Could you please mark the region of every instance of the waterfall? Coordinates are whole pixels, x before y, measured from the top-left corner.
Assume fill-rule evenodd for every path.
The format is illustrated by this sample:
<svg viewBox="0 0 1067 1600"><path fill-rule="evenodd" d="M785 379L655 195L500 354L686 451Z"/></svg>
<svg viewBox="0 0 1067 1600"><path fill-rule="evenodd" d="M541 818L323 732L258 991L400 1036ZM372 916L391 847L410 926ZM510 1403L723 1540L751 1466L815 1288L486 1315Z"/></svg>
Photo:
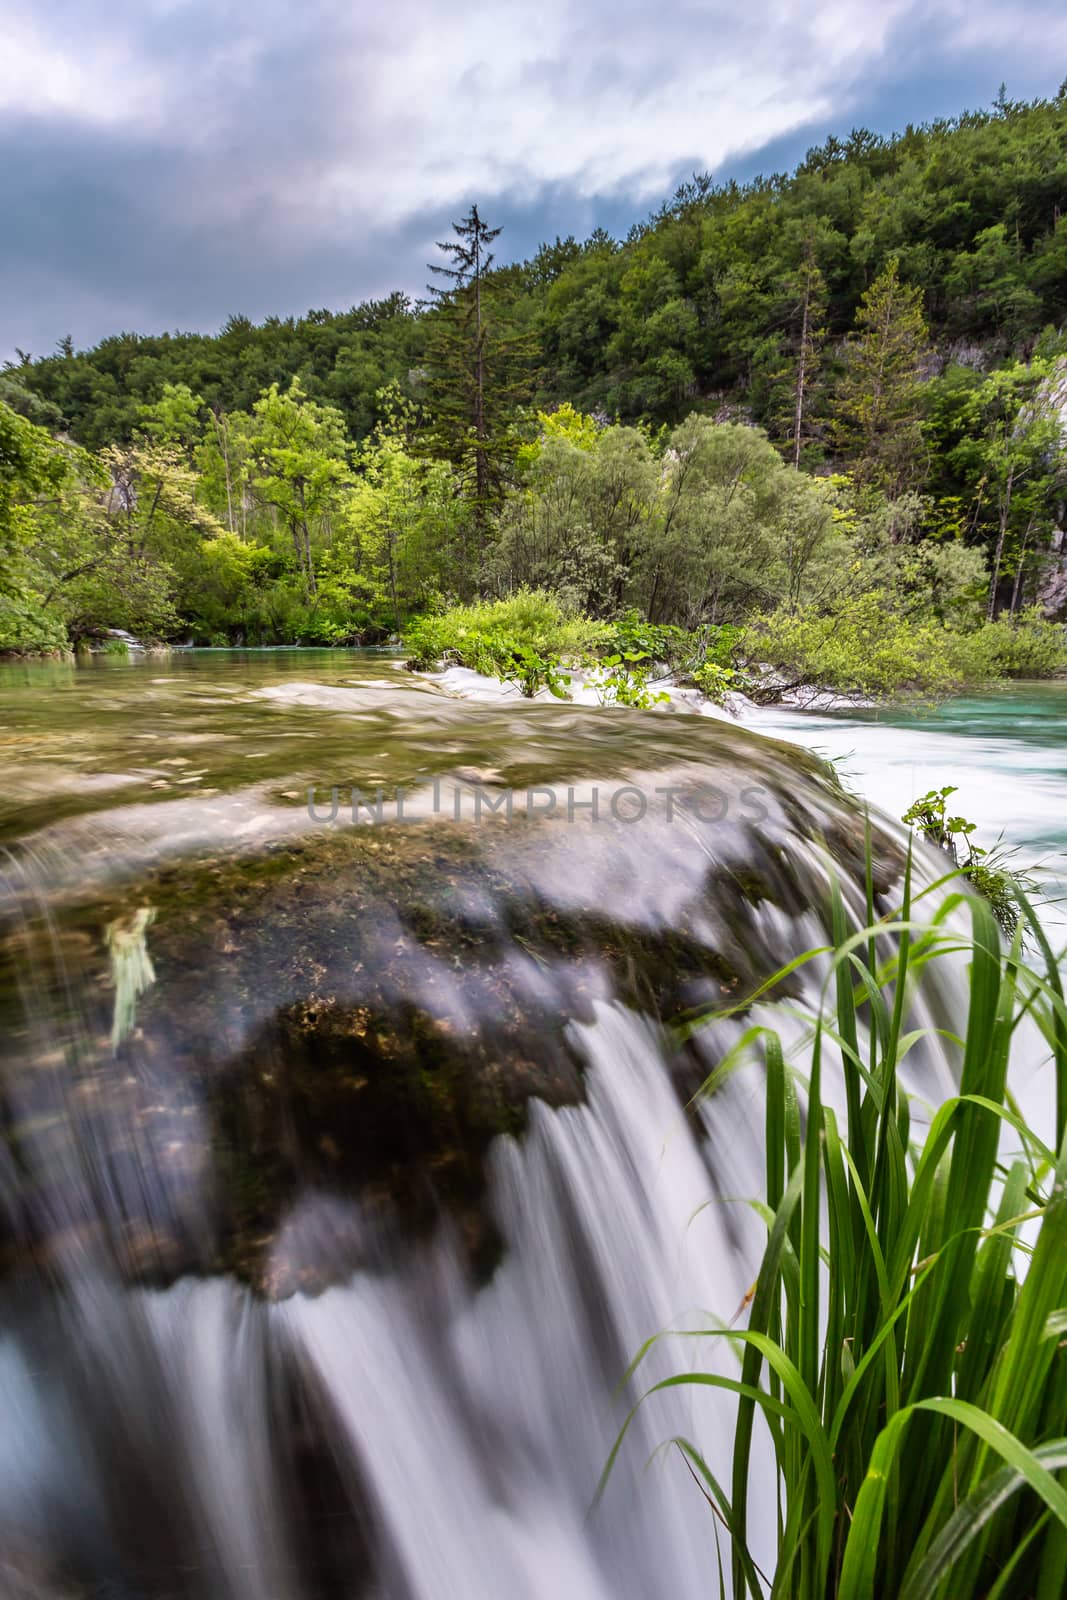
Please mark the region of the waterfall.
<svg viewBox="0 0 1067 1600"><path fill-rule="evenodd" d="M451 1225L384 1270L362 1271L316 1296L266 1303L226 1278L183 1279L162 1290L122 1288L98 1274L70 1279L60 1293L4 1294L0 1373L0 1529L27 1595L45 1595L69 1573L109 1594L190 1596L190 1600L307 1600L331 1594L418 1600L583 1597L706 1596L716 1568L716 1525L677 1451L660 1448L675 1435L696 1441L714 1473L729 1480L733 1403L718 1390L685 1388L653 1396L641 1410L597 1506L593 1492L630 1403L657 1380L689 1367L730 1371L724 1341L670 1335L726 1324L741 1305L759 1260L763 1227L745 1200L761 1192L762 1164L759 1073L755 1063L693 1121L674 1092L661 1028L620 1005L598 1001L592 1020L571 1025L571 1044L586 1063L584 1104L556 1109L534 1103L522 1138L500 1137L490 1151L489 1202L503 1246L490 1281L474 1291ZM775 1507L757 1496L751 1542L758 1558L773 1549ZM618 1381L645 1339L663 1332L626 1393ZM329 1200L304 1196L301 1211L329 1225Z"/></svg>
<svg viewBox="0 0 1067 1600"><path fill-rule="evenodd" d="M88 827L36 841L8 866L13 909L0 951L0 999L7 1015L0 1181L0 1594L13 1600L551 1600L704 1600L729 1564L728 1541L671 1439L691 1439L719 1479L729 1481L734 1401L712 1387L671 1387L643 1401L599 1499L597 1485L629 1408L659 1380L685 1370L735 1372L737 1351L717 1331L742 1318L766 1232L751 1202L764 1187L762 1065L755 1051L710 1100L690 1102L695 1088L755 1021L802 1047L817 1011L825 961L804 966L776 996L679 1041L668 1025L684 1009L741 1000L783 962L826 940L818 910L837 871L853 921L866 915L856 864L864 833L843 797L767 745L764 814L742 824L551 825L427 831L390 826L277 845L289 854L175 865L124 888L77 885ZM932 1105L951 1092L958 1064L951 1039L932 1036L908 1054L908 1089ZM916 1004L909 1027L959 1029L966 995L961 964L949 962ZM777 1530L769 1442L757 1429L750 1539L756 1561L770 1560ZM891 830L877 828L879 910L889 909L902 857ZM657 1335L632 1379L622 1378L643 1343Z"/></svg>

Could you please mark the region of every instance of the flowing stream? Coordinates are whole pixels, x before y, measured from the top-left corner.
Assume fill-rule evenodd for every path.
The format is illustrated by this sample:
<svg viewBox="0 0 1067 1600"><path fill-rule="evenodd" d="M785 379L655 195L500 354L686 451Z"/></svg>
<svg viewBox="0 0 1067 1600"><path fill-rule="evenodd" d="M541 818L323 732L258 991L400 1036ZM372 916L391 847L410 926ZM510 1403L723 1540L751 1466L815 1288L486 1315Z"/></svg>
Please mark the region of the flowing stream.
<svg viewBox="0 0 1067 1600"><path fill-rule="evenodd" d="M461 702L410 676L389 653L201 652L162 658L0 667L0 1015L4 1030L0 1113L0 1595L25 1600L318 1600L647 1599L717 1591L717 1528L670 1438L692 1438L717 1474L728 1476L733 1410L715 1391L670 1390L643 1406L598 1503L596 1485L629 1405L660 1376L726 1362L721 1340L664 1337L625 1386L626 1366L651 1334L720 1327L739 1314L761 1251L761 1067L755 1058L708 1101L691 1097L754 1013L679 1034L678 1017L743 999L779 966L818 943L831 871L861 917L864 820L801 745L852 756L850 777L893 817L923 788L958 782L961 810L1037 857L1063 847L1064 690L954 707L921 724L764 713L755 732L692 715ZM821 977L813 965L755 1016L802 1039ZM911 1090L932 1104L952 1091L952 1047L931 1042L909 1056ZM892 906L903 860L900 829L875 821L878 909ZM959 1024L964 978L946 967L917 1025ZM757 1495L755 1550L772 1549L776 1509Z"/></svg>

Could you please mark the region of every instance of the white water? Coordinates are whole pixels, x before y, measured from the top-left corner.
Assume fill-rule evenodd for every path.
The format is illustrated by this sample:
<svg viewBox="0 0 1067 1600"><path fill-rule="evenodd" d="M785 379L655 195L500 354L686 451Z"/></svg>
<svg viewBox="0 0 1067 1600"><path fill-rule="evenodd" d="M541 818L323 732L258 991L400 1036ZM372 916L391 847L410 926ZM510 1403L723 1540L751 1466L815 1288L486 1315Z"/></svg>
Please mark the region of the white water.
<svg viewBox="0 0 1067 1600"><path fill-rule="evenodd" d="M70 1305L40 1304L0 1348L0 1500L11 1537L33 1531L52 1554L61 1538L91 1571L141 1575L129 1593L223 1600L318 1600L300 1568L284 1452L279 1451L279 1363L313 1396L319 1425L352 1506L362 1504L373 1528L373 1585L336 1591L408 1600L641 1600L660 1595L703 1600L716 1581L716 1527L678 1452L657 1449L677 1434L696 1442L719 1481L729 1481L733 1404L721 1391L686 1386L650 1398L631 1429L600 1504L590 1512L595 1487L630 1401L659 1378L687 1370L736 1370L725 1339L664 1338L648 1355L628 1398L617 1392L618 1379L645 1339L663 1329L710 1329L732 1320L755 1276L764 1230L746 1200L760 1191L763 1162L759 1069L742 1072L702 1115L707 1138L699 1140L670 1083L657 1031L621 1007L600 1005L595 1023L574 1030L589 1064L586 1105L554 1112L535 1105L523 1142L500 1140L493 1155L492 1202L507 1252L491 1282L472 1297L446 1232L402 1267L269 1308L222 1279L130 1294L82 1283ZM758 1500L750 1535L757 1560L773 1546L774 1507ZM944 1064L935 1061L934 1093L946 1083ZM169 1540L154 1522L161 1514L172 1522Z"/></svg>
<svg viewBox="0 0 1067 1600"><path fill-rule="evenodd" d="M378 1593L430 1600L548 1600L561 1594L591 1600L705 1594L715 1559L713 1522L676 1452L644 1468L658 1445L678 1432L699 1442L715 1472L727 1472L733 1406L710 1390L677 1390L654 1398L631 1432L601 1505L588 1516L598 1480L626 1409L617 1381L647 1335L668 1327L706 1327L738 1308L758 1259L761 1228L751 1211L722 1198L758 1187L753 1146L714 1144L733 1169L716 1186L664 1070L661 1045L651 1027L621 1009L603 1007L595 1024L580 1030L589 1065L587 1105L558 1113L536 1107L523 1142L501 1141L494 1154L493 1200L507 1254L491 1283L472 1299L446 1236L394 1274L357 1276L349 1285L267 1309L221 1280L126 1296L87 1287L63 1319L84 1345L60 1388L33 1363L44 1330L38 1317L1 1349L0 1402L6 1425L0 1459L0 1506L13 1523L56 1537L46 1507L60 1507L63 1527L98 1524L103 1560L130 1571L129 1532L95 1504L94 1474L78 1464L98 1460L108 1433L121 1431L121 1468L151 1505L170 1504L195 1532L180 1593L222 1600L282 1600L304 1593L287 1547L285 1495L270 1466L275 1403L263 1341L284 1348L333 1415L331 1445L353 1497L366 1495L376 1530ZM692 1365L723 1366L713 1343L669 1340L643 1363L640 1387Z"/></svg>
<svg viewBox="0 0 1067 1600"><path fill-rule="evenodd" d="M925 719L858 717L801 712L780 707L751 708L744 721L757 732L804 747L836 762L845 784L887 816L899 819L917 797L949 784L957 787L949 807L977 824L976 842L990 850L1002 839L1022 868L1038 868L1054 902L1067 890L1067 737L1067 685L1024 686L999 700L952 702ZM1067 934L1067 909L1057 904L1045 907L1047 925Z"/></svg>
<svg viewBox="0 0 1067 1600"><path fill-rule="evenodd" d="M717 1592L716 1523L676 1451L658 1449L676 1433L693 1440L720 1481L729 1481L733 1403L710 1388L676 1388L649 1399L628 1436L600 1504L591 1509L598 1479L631 1401L658 1379L687 1370L734 1370L725 1338L666 1338L653 1348L626 1396L616 1392L619 1378L646 1338L665 1329L712 1329L734 1319L754 1278L765 1234L748 1202L763 1186L760 1069L743 1070L694 1122L682 1112L657 1030L628 1011L602 1003L593 1024L573 1030L588 1062L585 1105L567 1110L534 1107L523 1141L499 1140L492 1154L491 1199L505 1251L491 1282L473 1293L449 1229L392 1268L271 1307L226 1280L184 1281L163 1292L121 1291L92 1279L0 1303L0 1600L55 1600L72 1594L64 1570L109 1600L467 1600L698 1600ZM878 756L906 737L881 727L871 733L866 778L871 799L897 811L921 788L954 780L929 749L929 782L909 770L894 791ZM856 749L863 725L780 716L767 732ZM932 1101L951 1090L951 1056L934 1047L912 1053L912 1088ZM786 957L815 942L817 930L764 905ZM963 975L947 971L937 999L945 1015L916 1021L960 1021ZM328 1461L337 1486L321 1496L301 1463L308 1439ZM757 1561L772 1547L775 1507L758 1501L750 1534ZM803 1002L773 1017L796 1037L806 1026ZM737 1031L728 1025L708 1047L709 1063ZM308 1551L337 1552L320 1570ZM767 1483L765 1450L755 1469Z"/></svg>

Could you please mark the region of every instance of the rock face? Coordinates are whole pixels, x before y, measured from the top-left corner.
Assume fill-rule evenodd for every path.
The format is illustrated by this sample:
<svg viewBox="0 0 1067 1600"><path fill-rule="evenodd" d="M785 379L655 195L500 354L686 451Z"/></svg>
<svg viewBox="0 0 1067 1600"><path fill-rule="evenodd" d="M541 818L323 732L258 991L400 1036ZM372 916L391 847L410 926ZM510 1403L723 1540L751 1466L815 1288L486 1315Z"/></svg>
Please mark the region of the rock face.
<svg viewBox="0 0 1067 1600"><path fill-rule="evenodd" d="M849 882L863 882L863 823L810 759L766 741L748 741L743 763L728 729L720 735L723 767L653 774L652 785L672 798L638 825L583 813L459 826L440 823L323 829L258 855L166 865L113 900L16 925L2 951L10 1048L2 1083L8 1142L0 1148L0 1218L7 1266L44 1259L62 1271L72 1258L102 1252L129 1281L163 1284L186 1272L232 1271L272 1298L311 1289L393 1255L395 1238L454 1218L476 1275L493 1265L495 1233L482 1205L488 1147L499 1134L521 1134L531 1099L557 1106L582 1100L583 1066L570 1035L601 1000L616 1000L664 1023L740 1001L819 935L808 914L825 902L828 862ZM134 998L115 977L116 928L142 932L146 981ZM672 1071L686 1102L709 1070L700 1047L678 1042ZM878 837L880 893L897 877L901 856L892 839ZM706 799L716 781L719 794L749 797L712 817Z"/></svg>
<svg viewBox="0 0 1067 1600"><path fill-rule="evenodd" d="M1035 595L1036 602L1045 616L1051 620L1067 622L1067 552L1063 527L1058 527L1053 531L1045 554L1040 578ZM1040 405L1047 405L1059 422L1061 445L1067 442L1067 357L1057 361L1040 397ZM1065 508L1061 507L1061 522Z"/></svg>
<svg viewBox="0 0 1067 1600"><path fill-rule="evenodd" d="M1037 594L1037 602L1045 616L1051 620L1067 621L1067 551L1064 547L1064 531L1056 528L1050 541L1049 554Z"/></svg>

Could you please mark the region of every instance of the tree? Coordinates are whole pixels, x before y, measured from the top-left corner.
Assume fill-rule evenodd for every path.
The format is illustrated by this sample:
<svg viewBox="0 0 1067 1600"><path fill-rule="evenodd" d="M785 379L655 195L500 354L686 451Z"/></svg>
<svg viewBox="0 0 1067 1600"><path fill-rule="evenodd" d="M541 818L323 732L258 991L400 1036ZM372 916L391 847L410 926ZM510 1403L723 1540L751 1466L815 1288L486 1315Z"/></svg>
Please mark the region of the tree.
<svg viewBox="0 0 1067 1600"><path fill-rule="evenodd" d="M1018 363L990 376L977 395L987 428L979 450L983 471L978 490L978 501L985 497L995 513L996 527L987 609L990 620L996 616L1000 602L1000 587L1003 576L1015 576L1009 609L1013 615L1020 609L1026 560L1039 532L1050 528L1054 485L1062 458L1063 424L1053 401L1051 374L1046 364L1035 362L1031 368Z"/></svg>
<svg viewBox="0 0 1067 1600"><path fill-rule="evenodd" d="M425 460L410 453L397 433L384 426L360 449L358 477L345 496L338 521L339 532L331 552L330 572L334 582L349 589L363 604L387 611L393 629L400 629L409 614L445 592L459 592L465 579L460 558L465 511L452 468L445 462Z"/></svg>
<svg viewBox="0 0 1067 1600"><path fill-rule="evenodd" d="M953 365L929 387L926 430L934 451L936 503L963 537L987 551L989 572L986 612L993 619L1002 605L1005 580L1012 579L1009 607L1016 614L1024 601L1027 562L1057 521L1063 477L1063 424L1057 400L1063 370L1060 358L1035 357L1031 363L1013 362L987 375Z"/></svg>
<svg viewBox="0 0 1067 1600"><path fill-rule="evenodd" d="M836 537L831 505L813 480L797 475L783 461L762 431L735 423L715 424L705 417L691 416L670 434L656 508L648 524L637 572L637 590L651 620L677 620L689 627L738 621L749 608L804 597L810 572Z"/></svg>
<svg viewBox="0 0 1067 1600"><path fill-rule="evenodd" d="M498 501L506 468L517 444L509 419L517 403L529 393L533 343L529 333L506 323L503 314L510 297L501 279L489 275L494 258L489 247L502 230L488 227L473 204L469 213L452 227L456 239L438 243L449 264L430 264L430 270L445 280L445 287L430 285L433 304L426 354L430 406L435 420L435 444L470 479L478 519L484 527L489 506Z"/></svg>
<svg viewBox="0 0 1067 1600"><path fill-rule="evenodd" d="M902 283L895 256L862 298L847 348L845 369L835 395L834 442L852 461L856 481L895 496L920 479L922 473L921 394L922 367L928 352L928 332L923 312L921 290Z"/></svg>
<svg viewBox="0 0 1067 1600"><path fill-rule="evenodd" d="M75 523L81 530L82 559L73 567L55 575L53 597L63 606L69 631L76 637L117 626L156 637L169 637L181 624L181 589L201 563L204 543L223 532L218 522L196 499L197 476L180 445L141 438L125 446L108 446L98 458L105 472L105 487L83 494Z"/></svg>
<svg viewBox="0 0 1067 1600"><path fill-rule="evenodd" d="M154 442L180 450L191 460L202 435L202 415L205 402L185 383L165 383L158 400L139 407L139 432Z"/></svg>
<svg viewBox="0 0 1067 1600"><path fill-rule="evenodd" d="M523 452L526 470L523 486L508 496L501 511L499 539L491 561L491 575L497 590L507 594L521 588L549 588L570 604L596 616L618 610L631 577L633 564L657 499L661 471L643 431L627 427L598 427L595 419L565 407L553 414L541 414L542 433L536 444Z"/></svg>
<svg viewBox="0 0 1067 1600"><path fill-rule="evenodd" d="M321 406L308 399L296 377L283 392L275 382L253 406L255 425L249 445L254 464L253 486L258 498L281 516L290 534L296 560L308 593L313 596L317 586L311 532L328 533L330 515L338 505L341 486L349 479L349 449L343 419L333 407Z"/></svg>
<svg viewBox="0 0 1067 1600"><path fill-rule="evenodd" d="M50 567L70 558L53 550L52 533L61 531L66 539L75 534L75 520L68 515L68 497L82 475L89 480L95 475L93 463L80 449L54 440L46 430L0 402L0 649L52 649L67 642L62 616L52 605Z"/></svg>
<svg viewBox="0 0 1067 1600"><path fill-rule="evenodd" d="M961 252L956 256L946 277L945 289L950 308L951 325L988 340L1004 340L1011 349L1022 336L1040 327L1041 303L1039 295L1027 286L1021 243L1017 232L1011 237L1005 223L998 223L977 234L973 250Z"/></svg>
<svg viewBox="0 0 1067 1600"><path fill-rule="evenodd" d="M811 438L810 417L823 357L827 303L826 283L817 261L813 234L809 231L804 238L800 263L782 279L787 333L788 360L772 379L778 391L771 409L778 411L780 430L794 467L799 469L804 446Z"/></svg>

